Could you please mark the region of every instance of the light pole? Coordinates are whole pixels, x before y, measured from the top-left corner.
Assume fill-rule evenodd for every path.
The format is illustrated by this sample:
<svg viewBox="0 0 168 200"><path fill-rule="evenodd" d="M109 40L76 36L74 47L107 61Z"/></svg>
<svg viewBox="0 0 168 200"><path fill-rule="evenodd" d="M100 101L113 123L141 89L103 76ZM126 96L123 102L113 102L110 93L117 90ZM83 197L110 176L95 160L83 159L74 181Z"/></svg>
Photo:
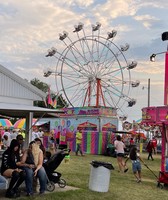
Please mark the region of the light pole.
<svg viewBox="0 0 168 200"><path fill-rule="evenodd" d="M148 85L149 86L145 87L143 85L142 89L145 90L143 89L147 88L148 92L148 97L147 106L150 107L150 77L148 80Z"/></svg>
<svg viewBox="0 0 168 200"><path fill-rule="evenodd" d="M148 80L148 108L150 105L150 77Z"/></svg>
<svg viewBox="0 0 168 200"><path fill-rule="evenodd" d="M153 54L150 56L150 60L151 62L155 62L155 57L160 54L165 54L165 74L164 89L164 105L168 105L168 45L167 47L167 51L157 53ZM162 39L163 41L168 40L168 32L164 32L162 35Z"/></svg>
<svg viewBox="0 0 168 200"><path fill-rule="evenodd" d="M150 61L153 62L155 62L155 59L156 55L163 54L165 54L165 73L164 88L164 105L168 105L168 51L164 51L166 52L162 52L154 54L153 53L150 57Z"/></svg>
<svg viewBox="0 0 168 200"><path fill-rule="evenodd" d="M154 62L155 60L156 55L161 54L165 54L165 72L164 89L164 105L167 106L168 104L168 45L167 47L167 51L154 54L153 53L150 57L150 61ZM161 167L161 171L165 171L165 162L166 158L168 155L168 150L167 152L168 146L168 140L167 142L166 137L168 134L167 126L166 126L164 122L162 125L162 152ZM168 40L168 32L164 32L162 35L162 39L163 41ZM167 163L166 166L167 168Z"/></svg>

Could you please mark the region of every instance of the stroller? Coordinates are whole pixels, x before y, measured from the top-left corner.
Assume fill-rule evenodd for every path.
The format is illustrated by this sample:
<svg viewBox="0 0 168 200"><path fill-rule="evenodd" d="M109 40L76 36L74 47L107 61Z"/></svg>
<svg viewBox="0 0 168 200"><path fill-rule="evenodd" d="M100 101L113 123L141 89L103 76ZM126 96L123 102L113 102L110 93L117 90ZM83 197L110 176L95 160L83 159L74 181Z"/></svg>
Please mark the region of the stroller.
<svg viewBox="0 0 168 200"><path fill-rule="evenodd" d="M47 190L51 192L54 191L55 187L55 183L56 183L60 186L58 187L64 188L66 186L66 182L65 180L61 178L61 173L59 173L55 171L56 169L60 164L65 157L69 155L70 150L60 150L60 151L56 153L48 159L49 160L45 162L44 161L43 166L46 172L48 181L47 184Z"/></svg>

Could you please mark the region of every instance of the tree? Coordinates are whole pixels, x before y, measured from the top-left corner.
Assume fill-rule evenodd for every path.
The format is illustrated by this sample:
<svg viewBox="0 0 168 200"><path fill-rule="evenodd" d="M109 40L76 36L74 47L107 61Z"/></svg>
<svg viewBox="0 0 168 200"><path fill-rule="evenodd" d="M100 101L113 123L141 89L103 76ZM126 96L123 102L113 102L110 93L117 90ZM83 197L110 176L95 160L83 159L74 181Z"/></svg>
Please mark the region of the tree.
<svg viewBox="0 0 168 200"><path fill-rule="evenodd" d="M40 81L39 79L35 78L31 80L30 83L39 89L46 93L46 103L44 101L34 101L34 106L42 107L46 107L46 105L47 103L47 107L53 109L53 106L49 105L48 105L47 101L48 103L48 97L47 92L48 94L49 85L46 83ZM62 96L62 94L59 94L58 96L55 94L54 93L52 90L50 95L52 100L56 99L57 101L57 108L59 108L68 107L68 103L66 101Z"/></svg>
<svg viewBox="0 0 168 200"><path fill-rule="evenodd" d="M30 83L39 89L46 93L48 92L48 88L49 88L48 84L45 83L40 81L39 79L35 78L31 80Z"/></svg>

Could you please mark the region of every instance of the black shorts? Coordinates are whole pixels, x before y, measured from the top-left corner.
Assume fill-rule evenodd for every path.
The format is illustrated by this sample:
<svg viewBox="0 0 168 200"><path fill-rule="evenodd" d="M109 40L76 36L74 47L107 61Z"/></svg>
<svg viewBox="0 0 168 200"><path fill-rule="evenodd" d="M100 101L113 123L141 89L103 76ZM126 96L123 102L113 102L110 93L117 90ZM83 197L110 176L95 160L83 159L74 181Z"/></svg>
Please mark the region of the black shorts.
<svg viewBox="0 0 168 200"><path fill-rule="evenodd" d="M124 157L124 153L117 153L117 157Z"/></svg>

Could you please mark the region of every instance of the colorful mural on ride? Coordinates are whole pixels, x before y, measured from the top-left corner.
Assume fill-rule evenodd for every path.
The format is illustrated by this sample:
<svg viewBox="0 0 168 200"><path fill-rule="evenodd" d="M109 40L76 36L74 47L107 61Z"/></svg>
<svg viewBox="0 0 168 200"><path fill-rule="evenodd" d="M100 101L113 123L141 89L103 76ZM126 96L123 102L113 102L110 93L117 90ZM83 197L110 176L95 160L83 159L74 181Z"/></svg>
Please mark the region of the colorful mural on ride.
<svg viewBox="0 0 168 200"><path fill-rule="evenodd" d="M76 147L76 145L75 136L78 129L82 129L83 139L82 144L82 148L85 153L92 154L103 154L106 149L108 143L113 143L115 135L116 134L112 133L118 129L118 120L116 112L116 110L112 108L107 108L103 107L99 108L85 107L76 107L74 108L66 108L64 109L65 113L61 114L59 118L51 118L50 121L50 130L54 130L54 131L56 135L59 131L60 133L60 143L61 145L68 144L69 148L73 151L75 151Z"/></svg>

